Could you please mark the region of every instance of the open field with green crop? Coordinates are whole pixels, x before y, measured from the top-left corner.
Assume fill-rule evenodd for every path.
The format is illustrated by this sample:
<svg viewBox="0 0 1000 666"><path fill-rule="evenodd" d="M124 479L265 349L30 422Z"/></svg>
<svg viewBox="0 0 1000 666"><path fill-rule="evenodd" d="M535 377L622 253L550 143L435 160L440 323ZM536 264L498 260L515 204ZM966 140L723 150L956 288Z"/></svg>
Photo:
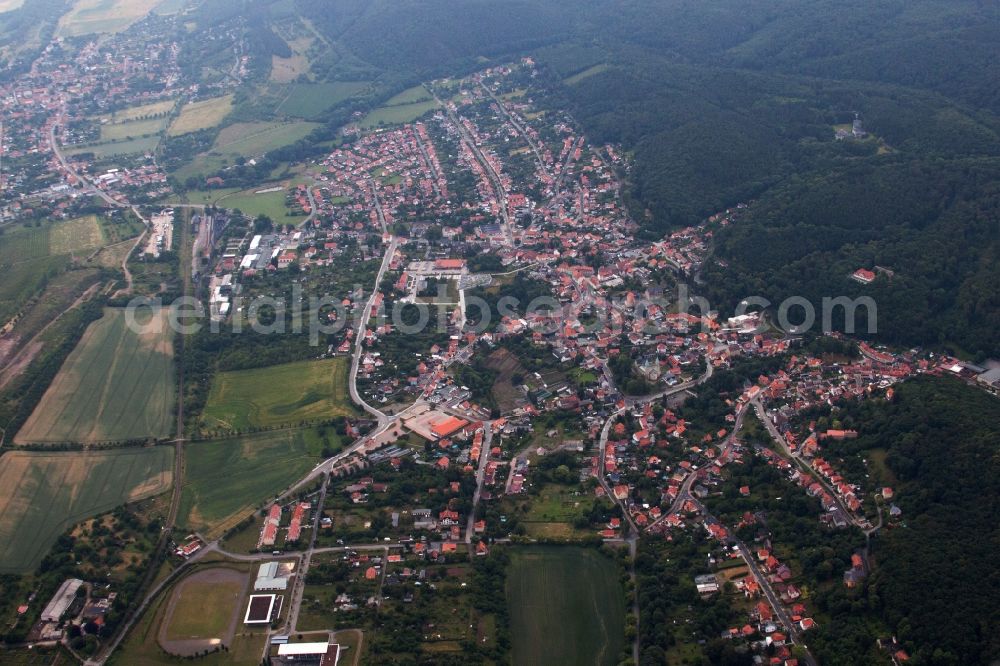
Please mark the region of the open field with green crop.
<svg viewBox="0 0 1000 666"><path fill-rule="evenodd" d="M116 141L155 134L159 134L167 124L169 118L165 117L151 118L121 122L108 123L101 126L101 142Z"/></svg>
<svg viewBox="0 0 1000 666"><path fill-rule="evenodd" d="M233 106L233 95L231 94L186 104L168 130L169 136L177 136L192 132L217 126L230 112Z"/></svg>
<svg viewBox="0 0 1000 666"><path fill-rule="evenodd" d="M507 584L507 598L510 612L513 664L589 664L600 666L615 664L624 645L624 595L619 583L617 567L614 562L593 549L571 547L539 546L512 549Z"/></svg>
<svg viewBox="0 0 1000 666"><path fill-rule="evenodd" d="M90 325L78 345L71 353L30 417L15 438L16 443L82 442L86 443L168 436L171 432L173 407L175 394L172 332L167 324L167 310L137 312L136 321L142 330L134 331L127 325L126 310L107 308L102 318Z"/></svg>
<svg viewBox="0 0 1000 666"><path fill-rule="evenodd" d="M358 124L362 129L368 129L384 125L393 125L409 123L415 120L431 110L437 108L437 103L433 100L390 106L384 106L374 110L365 116Z"/></svg>
<svg viewBox="0 0 1000 666"><path fill-rule="evenodd" d="M186 472L178 519L181 524L190 529L206 530L209 535L218 536L235 526L258 506L299 479L320 462L323 448L340 449L340 442L333 428L307 428L259 433L226 439L192 443L186 449Z"/></svg>
<svg viewBox="0 0 1000 666"><path fill-rule="evenodd" d="M324 83L299 83L289 84L286 95L276 108L275 113L306 119L312 119L331 107L365 90L370 83L366 81L344 81Z"/></svg>
<svg viewBox="0 0 1000 666"><path fill-rule="evenodd" d="M7 226L0 238L0 270L4 276L0 283L0 326L6 324L23 306L27 301L43 287L46 279L66 267L69 258L65 256L49 256L50 242L49 225L43 224L39 226Z"/></svg>
<svg viewBox="0 0 1000 666"><path fill-rule="evenodd" d="M58 25L57 34L61 37L72 37L90 34L119 32L145 16L158 4L161 0L76 0L68 13L63 16Z"/></svg>
<svg viewBox="0 0 1000 666"><path fill-rule="evenodd" d="M120 504L165 492L171 487L173 468L173 449L169 446L101 451L45 453L13 451L0 456L0 488L5 489L0 499L0 572L21 572L33 569L64 530L81 520L109 510Z"/></svg>
<svg viewBox="0 0 1000 666"><path fill-rule="evenodd" d="M298 362L247 370L220 373L216 376L203 413L203 427L209 430L221 428L236 431L243 431L249 428L293 425L305 421L318 421L355 413L348 399L347 380L349 360L346 356L328 359Z"/></svg>

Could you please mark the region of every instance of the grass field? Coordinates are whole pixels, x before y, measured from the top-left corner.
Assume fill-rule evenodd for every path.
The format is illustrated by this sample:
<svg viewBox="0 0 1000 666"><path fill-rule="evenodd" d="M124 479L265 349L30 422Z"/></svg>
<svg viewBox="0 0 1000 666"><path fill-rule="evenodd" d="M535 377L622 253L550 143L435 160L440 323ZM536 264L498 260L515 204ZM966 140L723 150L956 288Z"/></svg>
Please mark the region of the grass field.
<svg viewBox="0 0 1000 666"><path fill-rule="evenodd" d="M272 218L276 224L295 223L305 217L304 215L289 215L290 210L286 205L286 192L284 188L277 191L262 192L262 190L269 190L277 185L263 184L256 188L245 190L217 199L217 205L230 209L237 209L250 216L266 215Z"/></svg>
<svg viewBox="0 0 1000 666"><path fill-rule="evenodd" d="M4 278L0 281L0 326L6 324L24 305L31 297L42 289L46 280L68 264L68 258L64 256L50 256L50 225L44 224L38 227L12 226L5 228L0 240L0 269Z"/></svg>
<svg viewBox="0 0 1000 666"><path fill-rule="evenodd" d="M77 346L70 354L38 405L14 440L19 443L38 442L95 442L168 436L171 431L174 400L174 371L172 333L167 325L167 311L138 313L136 319L144 330L140 332L131 331L126 322L126 310L108 308L101 319L90 325Z"/></svg>
<svg viewBox="0 0 1000 666"><path fill-rule="evenodd" d="M234 570L222 568L213 568L200 571L183 580L173 589L170 601L169 618L165 630L166 640L180 640L227 638L236 613L240 612L240 604L246 584L247 575Z"/></svg>
<svg viewBox="0 0 1000 666"><path fill-rule="evenodd" d="M152 116L166 113L172 110L176 102L172 99L169 99L138 106L128 107L107 115L106 118L112 122L119 123L124 123Z"/></svg>
<svg viewBox="0 0 1000 666"><path fill-rule="evenodd" d="M203 414L203 426L208 429L220 428L243 431L249 428L297 424L303 421L325 420L338 416L355 414L347 396L347 376L350 362L346 356L328 359L291 363L256 369L219 373L212 386Z"/></svg>
<svg viewBox="0 0 1000 666"><path fill-rule="evenodd" d="M90 34L119 32L145 16L158 4L161 0L76 0L69 12L61 18L56 34L61 37L72 37Z"/></svg>
<svg viewBox="0 0 1000 666"><path fill-rule="evenodd" d="M146 666L175 666L192 663L191 659L170 656L163 651L158 642L161 626L168 611L170 592L164 594L160 594L141 617L122 643L112 654L107 663L112 666L132 666L137 663ZM201 666L258 666L261 662L261 655L265 645L266 633L264 629L250 629L241 624L226 651L212 653L197 659L195 663ZM230 567L237 567L241 565L226 565Z"/></svg>
<svg viewBox="0 0 1000 666"><path fill-rule="evenodd" d="M173 449L169 447L154 447L66 453L7 452L0 459L0 488L5 489L0 499L0 572L21 572L34 569L58 537L71 525L86 518L109 510L127 501L133 501L169 490L172 478Z"/></svg>
<svg viewBox="0 0 1000 666"><path fill-rule="evenodd" d="M95 214L53 224L49 236L50 254L55 255L89 252L104 245L104 238L99 220Z"/></svg>
<svg viewBox="0 0 1000 666"><path fill-rule="evenodd" d="M234 162L239 157L249 158L256 157L304 138L319 125L315 123L303 122L255 122L251 123L235 123L222 129L210 150L197 156L193 160L176 171L174 175L182 181L192 175L213 173Z"/></svg>
<svg viewBox="0 0 1000 666"><path fill-rule="evenodd" d="M384 125L392 125L410 123L431 110L437 108L437 103L433 100L390 106L384 106L374 110L365 116L358 124L362 129L368 129Z"/></svg>
<svg viewBox="0 0 1000 666"><path fill-rule="evenodd" d="M342 82L316 83L298 83L289 85L286 96L275 109L275 113L279 113L308 120L316 117L326 110L366 89L370 83L366 81L346 81Z"/></svg>
<svg viewBox="0 0 1000 666"><path fill-rule="evenodd" d="M325 435L315 428L274 431L215 441L192 443L186 449L186 472L179 513L179 522L190 529L207 530L214 536L219 536L237 524L265 500L280 492L307 473L320 461L325 436L333 448L339 448L340 443L332 428L328 428Z"/></svg>
<svg viewBox="0 0 1000 666"><path fill-rule="evenodd" d="M159 136L149 136L110 142L102 142L91 145L85 145L70 147L63 151L68 155L77 155L87 153L93 153L96 158L100 159L122 155L128 155L153 152L159 142Z"/></svg>
<svg viewBox="0 0 1000 666"><path fill-rule="evenodd" d="M168 131L169 136L177 136L192 132L217 126L232 110L233 102L233 94L189 103L182 107L181 112L171 125Z"/></svg>
<svg viewBox="0 0 1000 666"><path fill-rule="evenodd" d="M618 580L616 564L593 549L569 547L539 547L512 548L507 585L507 598L510 612L513 664L590 664L602 666L616 664L624 645L624 596Z"/></svg>
<svg viewBox="0 0 1000 666"><path fill-rule="evenodd" d="M397 94L385 102L384 106L393 106L421 102L432 99L431 95L423 85L418 85Z"/></svg>
<svg viewBox="0 0 1000 666"><path fill-rule="evenodd" d="M161 117L110 123L101 125L101 142L117 141L161 133L168 121L168 117Z"/></svg>

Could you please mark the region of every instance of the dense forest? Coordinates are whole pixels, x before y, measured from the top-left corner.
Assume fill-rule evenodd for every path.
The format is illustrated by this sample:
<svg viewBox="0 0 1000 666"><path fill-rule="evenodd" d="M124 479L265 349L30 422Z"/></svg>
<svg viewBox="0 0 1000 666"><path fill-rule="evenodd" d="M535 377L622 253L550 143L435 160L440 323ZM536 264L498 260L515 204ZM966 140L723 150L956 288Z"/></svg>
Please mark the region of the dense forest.
<svg viewBox="0 0 1000 666"><path fill-rule="evenodd" d="M867 401L851 404L834 413L840 422L858 427L859 438L838 444L830 456L867 455L874 451L885 452L885 464L894 480L894 502L902 511L901 519L884 528L873 543L878 569L865 590L854 600L843 600L829 610L858 620L839 623L836 631L821 630L812 642L820 642L824 652L850 655L856 646L872 642L871 627L884 620L906 647L914 664L988 664L1000 650L1000 574L993 558L1000 540L1000 403L988 394L950 379L922 378L900 385L892 401Z"/></svg>

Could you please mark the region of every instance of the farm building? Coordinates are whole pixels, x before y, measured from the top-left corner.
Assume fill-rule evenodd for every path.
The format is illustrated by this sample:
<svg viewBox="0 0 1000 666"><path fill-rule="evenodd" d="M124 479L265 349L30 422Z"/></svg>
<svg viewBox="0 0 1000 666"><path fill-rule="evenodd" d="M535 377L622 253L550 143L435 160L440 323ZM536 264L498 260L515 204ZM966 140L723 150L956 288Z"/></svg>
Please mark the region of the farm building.
<svg viewBox="0 0 1000 666"><path fill-rule="evenodd" d="M267 562L260 565L254 585L254 591L283 591L287 589L288 581L291 576L294 569L294 563L290 562L283 563L275 562Z"/></svg>
<svg viewBox="0 0 1000 666"><path fill-rule="evenodd" d="M340 652L340 644L323 642L312 642L308 643L284 644L278 647L278 661L283 664L315 664L319 666L336 666L339 660Z"/></svg>
<svg viewBox="0 0 1000 666"><path fill-rule="evenodd" d="M58 622L76 598L77 591L83 585L83 581L79 579L66 579L62 584L42 612L41 619L47 622Z"/></svg>

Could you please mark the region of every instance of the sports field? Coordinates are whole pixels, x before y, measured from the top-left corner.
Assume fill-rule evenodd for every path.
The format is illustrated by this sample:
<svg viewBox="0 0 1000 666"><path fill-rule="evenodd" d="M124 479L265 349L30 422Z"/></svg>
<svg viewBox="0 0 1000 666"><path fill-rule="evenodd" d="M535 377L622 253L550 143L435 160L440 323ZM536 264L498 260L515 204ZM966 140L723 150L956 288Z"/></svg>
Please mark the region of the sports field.
<svg viewBox="0 0 1000 666"><path fill-rule="evenodd" d="M70 354L34 411L15 438L15 443L94 442L165 437L171 433L175 392L172 332L167 324L167 310L139 311L136 317L140 330L130 330L124 309L107 308L101 319L90 325L77 346Z"/></svg>
<svg viewBox="0 0 1000 666"><path fill-rule="evenodd" d="M255 508L299 479L320 462L322 449L327 445L334 450L340 449L340 440L331 427L322 432L314 428L294 430L283 430L190 444L186 448L186 472L178 518L179 522L189 529L206 530L213 536L220 536L228 529L235 526Z"/></svg>
<svg viewBox="0 0 1000 666"><path fill-rule="evenodd" d="M624 595L619 582L616 564L594 549L551 546L537 546L512 549L507 584L507 599L510 612L513 664L567 664L605 666L617 663L624 644Z"/></svg>
<svg viewBox="0 0 1000 666"><path fill-rule="evenodd" d="M219 567L199 571L180 582L172 591L161 636L166 641L183 641L220 639L225 643L230 643L241 607L241 602L248 578L247 574L233 569ZM210 648L210 644L201 647Z"/></svg>
<svg viewBox="0 0 1000 666"><path fill-rule="evenodd" d="M158 4L161 0L76 0L68 13L63 16L59 23L57 34L61 37L71 37L96 33L108 33L121 31L145 16Z"/></svg>
<svg viewBox="0 0 1000 666"><path fill-rule="evenodd" d="M18 572L32 570L64 531L76 522L109 510L127 501L133 501L168 491L172 482L173 450L170 446L131 448L102 451L45 453L14 451L0 456L0 486L4 491L0 496L0 572Z"/></svg>
<svg viewBox="0 0 1000 666"><path fill-rule="evenodd" d="M215 127L231 112L233 104L233 94L189 103L182 107L180 114L171 125L168 131L169 136L176 136L204 129Z"/></svg>

